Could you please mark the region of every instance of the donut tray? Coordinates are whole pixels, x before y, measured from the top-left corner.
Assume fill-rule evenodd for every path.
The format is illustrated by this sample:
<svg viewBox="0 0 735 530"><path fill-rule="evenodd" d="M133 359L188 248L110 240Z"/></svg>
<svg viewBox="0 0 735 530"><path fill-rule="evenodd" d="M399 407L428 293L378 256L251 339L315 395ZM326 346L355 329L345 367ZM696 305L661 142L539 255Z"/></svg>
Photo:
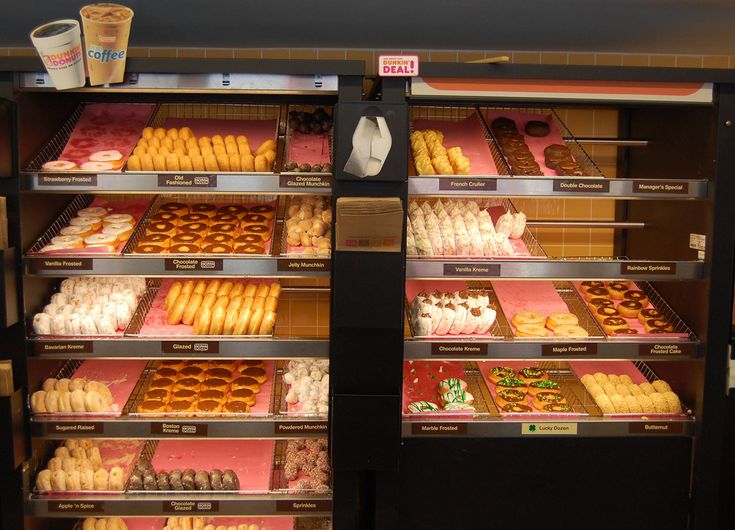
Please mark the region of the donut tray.
<svg viewBox="0 0 735 530"><path fill-rule="evenodd" d="M321 176L326 177L332 176L333 171L309 172L302 172L297 170L285 171L285 164L290 161L295 137L294 132L289 126L288 121L288 114L292 111L297 111L312 112L320 106L315 105L289 105L285 117L285 139L282 159L280 167L282 175L303 175L317 177ZM333 147L334 143L333 134L334 128L332 127L327 133L323 133L316 135L307 135L315 137L326 137L328 149L326 156L326 162L332 164L333 162ZM321 106L334 118L334 107Z"/></svg>
<svg viewBox="0 0 735 530"><path fill-rule="evenodd" d="M277 405L278 414L283 417L304 419L305 418L327 421L329 415L316 412L309 412L301 411L299 403L291 405L286 400L287 394L290 389L290 385L285 382L283 378L285 372L283 364L276 369L277 375L275 379L276 383L274 405Z"/></svg>
<svg viewBox="0 0 735 530"><path fill-rule="evenodd" d="M293 517L226 517L200 517L207 524L213 524L218 527L236 528L240 525L256 525L263 530L326 530L331 527L328 521L323 519L316 521L309 519ZM123 519L129 530L165 530L167 517L124 517ZM83 520L79 520L74 526L72 530L83 530Z"/></svg>
<svg viewBox="0 0 735 530"><path fill-rule="evenodd" d="M300 258L304 257L308 259L321 258L329 258L332 251L326 252L318 253L314 247L293 246L288 244L287 233L288 232L286 222L288 219L288 211L294 199L294 196L287 196L286 204L283 210L283 215L281 225L281 240L280 253L281 257ZM333 219L330 228L334 230L334 223L336 219L333 211ZM323 197L327 202L331 208L331 197ZM312 249L316 252L307 256L306 252Z"/></svg>
<svg viewBox="0 0 735 530"><path fill-rule="evenodd" d="M280 440L276 442L274 452L274 463L272 477L272 488L273 492L292 494L296 493L301 494L314 494L318 493L323 494L328 492L317 492L313 489L297 489L292 488L290 483L286 478L284 467L286 460L286 451L288 440ZM332 480L331 475L329 483L330 490L327 494L331 494Z"/></svg>

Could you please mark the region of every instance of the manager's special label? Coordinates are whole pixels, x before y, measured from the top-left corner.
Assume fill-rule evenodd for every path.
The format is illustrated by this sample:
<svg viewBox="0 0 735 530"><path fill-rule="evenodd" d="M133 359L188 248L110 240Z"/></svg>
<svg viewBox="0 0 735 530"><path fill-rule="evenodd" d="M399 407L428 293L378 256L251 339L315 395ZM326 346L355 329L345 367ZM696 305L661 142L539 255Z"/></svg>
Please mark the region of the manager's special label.
<svg viewBox="0 0 735 530"><path fill-rule="evenodd" d="M208 188L217 186L217 175L178 175L162 174L158 176L158 186L168 188Z"/></svg>
<svg viewBox="0 0 735 530"><path fill-rule="evenodd" d="M279 259L277 263L277 268L278 272L302 272L306 271L323 272L328 272L331 268L331 261L328 259Z"/></svg>
<svg viewBox="0 0 735 530"><path fill-rule="evenodd" d="M223 271L223 259L219 258L211 259L201 258L203 259L177 258L166 258L164 264L165 271L183 271L187 272L196 271L202 272L211 271Z"/></svg>
<svg viewBox="0 0 735 530"><path fill-rule="evenodd" d="M205 353L219 353L219 342L215 341L161 341L161 352L169 354Z"/></svg>
<svg viewBox="0 0 735 530"><path fill-rule="evenodd" d="M641 274L664 275L672 275L676 274L677 268L676 263L663 263L659 262L655 263L637 262L628 262L624 263L621 263L621 274Z"/></svg>
<svg viewBox="0 0 735 530"><path fill-rule="evenodd" d="M181 500L179 501L163 501L162 506L163 513L219 513L219 501L214 501L204 500L200 501L196 500Z"/></svg>
<svg viewBox="0 0 735 530"><path fill-rule="evenodd" d="M631 422L629 425L629 434L679 434L683 433L683 422Z"/></svg>
<svg viewBox="0 0 735 530"><path fill-rule="evenodd" d="M54 501L48 501L47 508L50 513L95 513L100 514L105 512L104 506L104 502L100 501L77 501L58 500Z"/></svg>
<svg viewBox="0 0 735 530"><path fill-rule="evenodd" d="M316 499L312 500L276 500L276 512L331 512L332 508L332 501L324 499Z"/></svg>
<svg viewBox="0 0 735 530"><path fill-rule="evenodd" d="M610 185L609 181L603 178L604 179L555 179L553 182L553 191L558 192L589 193L606 193L610 191Z"/></svg>
<svg viewBox="0 0 735 530"><path fill-rule="evenodd" d="M456 343L433 343L431 346L431 356L487 356L488 352L488 344Z"/></svg>
<svg viewBox="0 0 735 530"><path fill-rule="evenodd" d="M577 435L577 423L522 423L521 428L521 434L524 435L567 436L572 436Z"/></svg>
<svg viewBox="0 0 735 530"><path fill-rule="evenodd" d="M669 181L643 180L633 180L633 192L641 194L687 194L689 191L689 182Z"/></svg>
<svg viewBox="0 0 735 530"><path fill-rule="evenodd" d="M411 423L411 434L415 436L462 436L467 434L467 423L447 423L425 422Z"/></svg>
<svg viewBox="0 0 735 530"><path fill-rule="evenodd" d="M328 434L328 423L325 421L319 421L317 422L278 422L274 424L274 434L292 435L321 434Z"/></svg>
<svg viewBox="0 0 735 530"><path fill-rule="evenodd" d="M34 342L34 352L38 354L59 353L63 354L92 353L94 352L94 343L91 341L66 341L62 342Z"/></svg>
<svg viewBox="0 0 735 530"><path fill-rule="evenodd" d="M472 179L466 178L439 178L439 191L497 191L497 179L482 179L476 178Z"/></svg>
<svg viewBox="0 0 735 530"><path fill-rule="evenodd" d="M542 356L563 356L592 355L597 355L597 344L593 343L565 343L563 344L546 344L542 345Z"/></svg>
<svg viewBox="0 0 735 530"><path fill-rule="evenodd" d="M330 177L325 175L279 175L279 186L282 188L287 188L291 189L296 188L330 188L332 183Z"/></svg>
<svg viewBox="0 0 735 530"><path fill-rule="evenodd" d="M638 348L640 356L693 356L696 351L695 344L689 343L649 343L645 344L640 344Z"/></svg>
<svg viewBox="0 0 735 530"><path fill-rule="evenodd" d="M89 258L54 258L50 257L46 258L33 259L31 262L31 269L35 271L73 270L78 271L86 271L93 270L93 259Z"/></svg>
<svg viewBox="0 0 735 530"><path fill-rule="evenodd" d="M208 424L161 422L159 423L152 423L150 426L150 430L151 434L163 436L207 436L208 432Z"/></svg>
<svg viewBox="0 0 735 530"><path fill-rule="evenodd" d="M38 179L38 187L55 187L60 186L77 187L98 187L98 179L97 175L88 174L80 175L52 174L39 174Z"/></svg>
<svg viewBox="0 0 735 530"><path fill-rule="evenodd" d="M501 266L499 263L491 264L473 263L471 264L449 263L443 265L443 272L444 276L465 276L472 277L476 276L489 277L499 277L501 272Z"/></svg>
<svg viewBox="0 0 735 530"><path fill-rule="evenodd" d="M94 434L102 434L105 432L104 423L100 422L50 422L46 424L46 433L50 435L55 434L62 434L68 436L84 436Z"/></svg>

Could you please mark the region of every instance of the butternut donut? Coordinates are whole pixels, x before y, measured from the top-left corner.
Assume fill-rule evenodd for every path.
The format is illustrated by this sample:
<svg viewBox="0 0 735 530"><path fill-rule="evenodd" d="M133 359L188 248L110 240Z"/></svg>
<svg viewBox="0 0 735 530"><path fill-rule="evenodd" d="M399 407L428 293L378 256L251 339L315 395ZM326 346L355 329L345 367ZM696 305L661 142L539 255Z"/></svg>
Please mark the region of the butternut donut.
<svg viewBox="0 0 735 530"><path fill-rule="evenodd" d="M201 305L195 317L193 325L193 335L205 335L209 333L209 329L211 324L212 311L210 306Z"/></svg>
<svg viewBox="0 0 735 530"><path fill-rule="evenodd" d="M203 299L203 295L198 293L192 293L189 299L185 309L182 317L181 322L186 325L193 325L194 319Z"/></svg>
<svg viewBox="0 0 735 530"><path fill-rule="evenodd" d="M170 247L170 252L176 254L198 254L202 251L198 245L190 244L175 244Z"/></svg>
<svg viewBox="0 0 735 530"><path fill-rule="evenodd" d="M150 222L146 228L146 232L150 234L164 234L170 236L176 235L176 228L173 223L169 222L161 221L159 222Z"/></svg>
<svg viewBox="0 0 735 530"><path fill-rule="evenodd" d="M190 297L191 293L182 291L168 310L167 319L167 325L178 325L181 321Z"/></svg>
<svg viewBox="0 0 735 530"><path fill-rule="evenodd" d="M166 252L168 249L160 245L146 244L141 244L136 246L132 253L151 254L160 254Z"/></svg>
<svg viewBox="0 0 735 530"><path fill-rule="evenodd" d="M516 326L516 337L544 337L548 335L548 331L543 325L539 324L522 324Z"/></svg>
<svg viewBox="0 0 735 530"><path fill-rule="evenodd" d="M532 311L522 311L515 314L512 318L512 323L517 327L521 325L525 325L534 324L543 326L546 320L544 316L539 313Z"/></svg>
<svg viewBox="0 0 735 530"><path fill-rule="evenodd" d="M187 205L181 203L173 202L169 202L162 205L158 210L164 212L169 212L174 213L180 216L189 213L189 209Z"/></svg>
<svg viewBox="0 0 735 530"><path fill-rule="evenodd" d="M261 323L258 333L260 335L270 335L273 331L275 325L276 319L276 313L271 310L266 310Z"/></svg>
<svg viewBox="0 0 735 530"><path fill-rule="evenodd" d="M242 244L235 247L234 252L236 254L248 254L252 255L257 254L265 254L265 248L262 246L250 244Z"/></svg>
<svg viewBox="0 0 735 530"><path fill-rule="evenodd" d="M203 253L212 254L232 254L233 252L232 247L226 244L210 244L212 245L205 246L202 250Z"/></svg>
<svg viewBox="0 0 735 530"><path fill-rule="evenodd" d="M174 245L179 244L187 244L200 246L203 240L203 238L199 233L195 232L186 232L175 235L171 240Z"/></svg>
<svg viewBox="0 0 735 530"><path fill-rule="evenodd" d="M249 213L242 217L242 222L245 224L262 224L260 225L268 224L269 218L264 215L260 214ZM252 213L253 208L249 209Z"/></svg>
<svg viewBox="0 0 735 530"><path fill-rule="evenodd" d="M253 310L253 312L250 321L248 325L248 335L254 335L258 334L264 315L264 310L261 308L257 308Z"/></svg>
<svg viewBox="0 0 735 530"><path fill-rule="evenodd" d="M204 238L204 246L217 244L221 244L230 245L233 240L232 234L219 232L213 232Z"/></svg>

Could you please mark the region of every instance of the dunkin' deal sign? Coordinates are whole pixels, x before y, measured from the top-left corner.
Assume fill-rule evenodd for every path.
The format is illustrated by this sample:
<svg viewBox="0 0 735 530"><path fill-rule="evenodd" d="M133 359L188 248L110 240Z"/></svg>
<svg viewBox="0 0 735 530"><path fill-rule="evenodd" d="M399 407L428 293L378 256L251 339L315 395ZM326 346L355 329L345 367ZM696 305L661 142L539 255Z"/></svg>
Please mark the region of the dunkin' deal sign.
<svg viewBox="0 0 735 530"><path fill-rule="evenodd" d="M378 63L378 74L382 77L414 77L419 75L419 57L415 55L380 55Z"/></svg>

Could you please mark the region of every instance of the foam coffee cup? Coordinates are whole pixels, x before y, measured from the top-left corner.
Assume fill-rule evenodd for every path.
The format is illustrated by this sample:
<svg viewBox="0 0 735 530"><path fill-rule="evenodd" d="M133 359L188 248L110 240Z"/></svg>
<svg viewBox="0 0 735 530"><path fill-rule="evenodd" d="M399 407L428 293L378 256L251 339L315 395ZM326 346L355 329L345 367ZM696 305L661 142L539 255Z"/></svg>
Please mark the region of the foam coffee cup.
<svg viewBox="0 0 735 530"><path fill-rule="evenodd" d="M133 13L131 9L123 5L111 3L98 3L82 7L80 11L84 33L88 70L91 85L100 85L123 82L124 78L128 42Z"/></svg>
<svg viewBox="0 0 735 530"><path fill-rule="evenodd" d="M45 24L34 29L30 35L32 41L45 66L56 88L60 90L85 86L85 76L82 52L79 23L72 19L64 19Z"/></svg>

